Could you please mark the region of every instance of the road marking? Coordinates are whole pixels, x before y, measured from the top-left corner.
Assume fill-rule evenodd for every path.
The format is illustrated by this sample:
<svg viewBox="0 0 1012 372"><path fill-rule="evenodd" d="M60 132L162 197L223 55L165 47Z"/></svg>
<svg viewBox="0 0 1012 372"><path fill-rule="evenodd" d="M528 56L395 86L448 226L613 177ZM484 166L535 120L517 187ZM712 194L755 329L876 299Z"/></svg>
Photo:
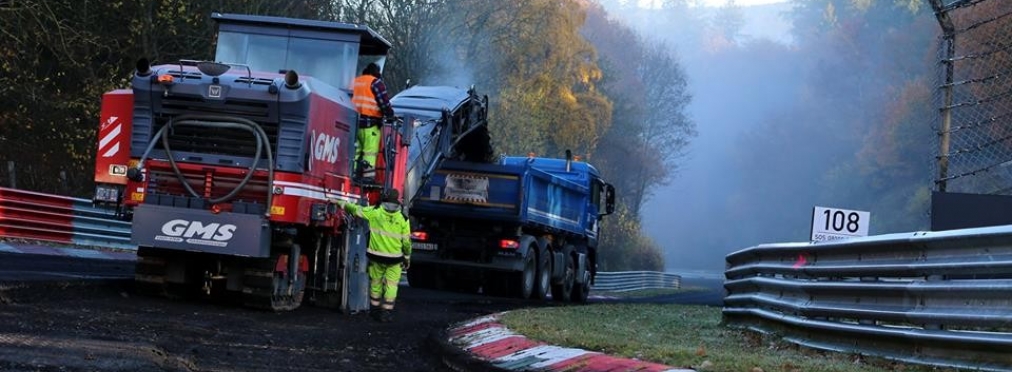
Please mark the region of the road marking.
<svg viewBox="0 0 1012 372"><path fill-rule="evenodd" d="M611 371L620 366L624 370L633 370L649 372L695 372L691 369L675 368L661 364L612 356L587 350L550 345L526 339L523 335L514 333L499 322L500 313L474 319L469 322L459 324L449 330L449 341L475 357L489 362L502 369L518 371L567 371L578 365L581 371L596 372Z"/></svg>

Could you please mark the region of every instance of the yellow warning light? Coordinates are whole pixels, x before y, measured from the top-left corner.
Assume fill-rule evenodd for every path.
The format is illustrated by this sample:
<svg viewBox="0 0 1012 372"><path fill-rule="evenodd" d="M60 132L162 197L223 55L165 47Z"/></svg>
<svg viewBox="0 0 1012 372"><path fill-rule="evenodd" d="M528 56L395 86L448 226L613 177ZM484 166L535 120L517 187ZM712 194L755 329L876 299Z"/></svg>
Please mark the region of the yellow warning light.
<svg viewBox="0 0 1012 372"><path fill-rule="evenodd" d="M165 75L160 75L157 77L157 81L162 84L171 84L174 82L174 78L172 75L164 74Z"/></svg>

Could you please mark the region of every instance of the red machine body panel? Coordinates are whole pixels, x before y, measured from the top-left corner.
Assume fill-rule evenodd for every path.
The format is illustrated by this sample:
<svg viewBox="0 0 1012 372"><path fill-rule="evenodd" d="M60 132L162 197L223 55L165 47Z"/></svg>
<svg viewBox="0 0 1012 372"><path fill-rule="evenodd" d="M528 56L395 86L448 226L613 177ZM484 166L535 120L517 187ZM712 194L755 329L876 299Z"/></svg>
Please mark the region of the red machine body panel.
<svg viewBox="0 0 1012 372"><path fill-rule="evenodd" d="M98 133L94 180L98 183L104 183L125 185L127 181L126 174L130 157L130 135L132 127L133 93L131 89L119 89L104 93L101 106L100 123Z"/></svg>

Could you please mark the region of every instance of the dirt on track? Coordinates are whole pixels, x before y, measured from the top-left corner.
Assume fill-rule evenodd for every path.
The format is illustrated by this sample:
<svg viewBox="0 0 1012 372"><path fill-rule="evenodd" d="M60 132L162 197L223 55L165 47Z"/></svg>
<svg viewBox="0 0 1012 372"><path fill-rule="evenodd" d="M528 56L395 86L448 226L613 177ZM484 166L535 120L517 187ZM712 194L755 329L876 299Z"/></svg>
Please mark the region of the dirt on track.
<svg viewBox="0 0 1012 372"><path fill-rule="evenodd" d="M395 321L389 323L376 323L365 314L346 314L335 310L306 305L292 312L275 313L244 308L233 303L212 303L201 300L172 300L133 294L131 281L84 281L80 282L47 282L23 284L0 283L0 371L382 371L449 371L431 336L453 323L499 311L536 305L531 302L401 287Z"/></svg>

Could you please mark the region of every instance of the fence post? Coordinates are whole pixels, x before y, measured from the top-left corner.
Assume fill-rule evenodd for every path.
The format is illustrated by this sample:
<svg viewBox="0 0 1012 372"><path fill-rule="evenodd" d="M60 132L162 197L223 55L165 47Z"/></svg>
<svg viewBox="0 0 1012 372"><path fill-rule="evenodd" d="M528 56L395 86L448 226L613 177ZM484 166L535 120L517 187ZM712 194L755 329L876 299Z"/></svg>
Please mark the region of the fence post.
<svg viewBox="0 0 1012 372"><path fill-rule="evenodd" d="M10 182L9 184L10 188L15 189L17 188L16 181L15 165L14 161L8 161L8 171Z"/></svg>
<svg viewBox="0 0 1012 372"><path fill-rule="evenodd" d="M943 32L943 43L945 56L942 60L945 72L945 81L942 85L944 100L941 106L942 122L938 133L940 137L939 141L938 172L938 178L936 182L936 189L940 192L946 192L946 181L948 177L950 136L952 113L955 53L955 27L941 0L930 0L929 2L935 12L937 20Z"/></svg>
<svg viewBox="0 0 1012 372"><path fill-rule="evenodd" d="M59 173L59 183L58 187L60 195L68 195L68 190L67 192L68 187L67 182L67 176L66 171L62 170Z"/></svg>

